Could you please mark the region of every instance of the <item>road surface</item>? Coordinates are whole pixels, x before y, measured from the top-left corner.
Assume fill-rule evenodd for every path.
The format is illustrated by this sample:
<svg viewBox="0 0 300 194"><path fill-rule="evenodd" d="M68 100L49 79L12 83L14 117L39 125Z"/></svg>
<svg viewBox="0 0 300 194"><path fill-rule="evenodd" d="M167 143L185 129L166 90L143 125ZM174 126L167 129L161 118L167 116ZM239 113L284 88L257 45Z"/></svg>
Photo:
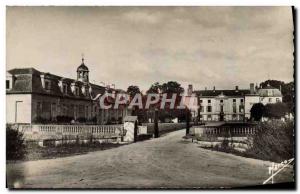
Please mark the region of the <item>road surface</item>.
<svg viewBox="0 0 300 194"><path fill-rule="evenodd" d="M230 154L202 149L197 144L185 141L182 138L185 133L184 129L166 134L165 136L159 138L131 144L108 150L93 152L87 154L55 159L10 163L7 164L7 177L9 186L19 188L193 188L197 187L206 188L233 187L238 186L257 185L262 183L268 176L267 168L270 164L270 162L236 156ZM292 181L292 169L287 169L281 174L279 178L275 178L276 182L283 182Z"/></svg>

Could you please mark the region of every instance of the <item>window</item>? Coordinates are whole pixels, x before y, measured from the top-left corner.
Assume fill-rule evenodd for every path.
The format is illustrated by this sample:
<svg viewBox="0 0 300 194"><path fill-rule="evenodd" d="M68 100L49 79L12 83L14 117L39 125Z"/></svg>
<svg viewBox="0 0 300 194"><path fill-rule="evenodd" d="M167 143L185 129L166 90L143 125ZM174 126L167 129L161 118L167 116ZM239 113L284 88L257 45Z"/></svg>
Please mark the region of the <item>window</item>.
<svg viewBox="0 0 300 194"><path fill-rule="evenodd" d="M244 109L244 107L245 106L241 105L239 107L239 112L242 113L243 113Z"/></svg>
<svg viewBox="0 0 300 194"><path fill-rule="evenodd" d="M208 100L208 103L211 103L211 100Z"/></svg>
<svg viewBox="0 0 300 194"><path fill-rule="evenodd" d="M236 111L236 105L234 103L233 108L233 113L236 113L237 109Z"/></svg>
<svg viewBox="0 0 300 194"><path fill-rule="evenodd" d="M46 90L50 90L50 82L49 81L45 81L45 88Z"/></svg>
<svg viewBox="0 0 300 194"><path fill-rule="evenodd" d="M79 88L77 86L75 89L75 95L79 96Z"/></svg>
<svg viewBox="0 0 300 194"><path fill-rule="evenodd" d="M212 106L207 106L207 112L212 112Z"/></svg>
<svg viewBox="0 0 300 194"><path fill-rule="evenodd" d="M223 100L220 100L220 103L223 103Z"/></svg>
<svg viewBox="0 0 300 194"><path fill-rule="evenodd" d="M223 112L223 105L220 105L220 112Z"/></svg>
<svg viewBox="0 0 300 194"><path fill-rule="evenodd" d="M237 115L233 114L232 116L232 120L237 120Z"/></svg>
<svg viewBox="0 0 300 194"><path fill-rule="evenodd" d="M6 80L6 89L9 89L10 88L10 84L9 80Z"/></svg>
<svg viewBox="0 0 300 194"><path fill-rule="evenodd" d="M63 93L66 94L67 94L67 85L65 83L63 86Z"/></svg>
<svg viewBox="0 0 300 194"><path fill-rule="evenodd" d="M272 98L269 98L269 102L271 103L272 102Z"/></svg>
<svg viewBox="0 0 300 194"><path fill-rule="evenodd" d="M37 102L37 106L36 111L37 117L41 116L42 110L42 103L41 102Z"/></svg>
<svg viewBox="0 0 300 194"><path fill-rule="evenodd" d="M280 102L280 99L278 98L276 98L276 102Z"/></svg>
<svg viewBox="0 0 300 194"><path fill-rule="evenodd" d="M233 103L237 102L236 101L236 99L233 99Z"/></svg>
<svg viewBox="0 0 300 194"><path fill-rule="evenodd" d="M212 120L212 116L210 115L208 115L207 118L207 120Z"/></svg>
<svg viewBox="0 0 300 194"><path fill-rule="evenodd" d="M204 100L200 100L200 103L204 102L202 101Z"/></svg>
<svg viewBox="0 0 300 194"><path fill-rule="evenodd" d="M240 102L243 103L244 101L244 99L240 99Z"/></svg>
<svg viewBox="0 0 300 194"><path fill-rule="evenodd" d="M200 112L204 112L204 110L203 106L200 106Z"/></svg>

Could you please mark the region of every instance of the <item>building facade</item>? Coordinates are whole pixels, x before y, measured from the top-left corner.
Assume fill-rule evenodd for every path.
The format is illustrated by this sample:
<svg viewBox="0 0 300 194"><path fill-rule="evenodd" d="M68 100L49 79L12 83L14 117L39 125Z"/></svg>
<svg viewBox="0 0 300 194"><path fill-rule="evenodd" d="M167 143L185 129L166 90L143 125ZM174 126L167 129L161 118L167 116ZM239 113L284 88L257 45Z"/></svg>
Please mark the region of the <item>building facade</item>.
<svg viewBox="0 0 300 194"><path fill-rule="evenodd" d="M264 104L282 102L282 95L280 90L274 87L268 86L264 88L260 88L254 87L253 83L250 84L250 89L241 89L237 86L232 90L216 90L214 86L212 90L203 90L193 91L190 84L188 91L193 93L197 96L198 112L198 119L201 121L244 121L249 120L251 115L250 111L253 105L253 104L260 103Z"/></svg>
<svg viewBox="0 0 300 194"><path fill-rule="evenodd" d="M6 75L6 89L7 123L40 123L49 122L53 123L66 122L79 122L103 124L114 123L121 122L126 115L130 115L131 111L126 108L128 106L122 106L118 109L101 109L99 105L99 100L93 100L93 97L99 94L103 95L105 93L124 93L125 91L107 87L100 86L89 82L89 69L84 63L84 58L77 70L77 79L71 79L39 71L33 68L25 68L9 70Z"/></svg>

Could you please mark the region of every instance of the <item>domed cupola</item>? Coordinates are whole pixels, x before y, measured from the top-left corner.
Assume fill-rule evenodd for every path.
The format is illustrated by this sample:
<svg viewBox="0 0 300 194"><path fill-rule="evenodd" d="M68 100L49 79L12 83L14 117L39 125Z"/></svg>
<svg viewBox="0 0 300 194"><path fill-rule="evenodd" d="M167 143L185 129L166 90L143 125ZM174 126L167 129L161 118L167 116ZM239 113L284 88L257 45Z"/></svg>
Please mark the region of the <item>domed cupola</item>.
<svg viewBox="0 0 300 194"><path fill-rule="evenodd" d="M77 68L77 80L80 81L88 83L89 81L89 71L88 67L84 64L84 59L82 56L82 61L81 65Z"/></svg>

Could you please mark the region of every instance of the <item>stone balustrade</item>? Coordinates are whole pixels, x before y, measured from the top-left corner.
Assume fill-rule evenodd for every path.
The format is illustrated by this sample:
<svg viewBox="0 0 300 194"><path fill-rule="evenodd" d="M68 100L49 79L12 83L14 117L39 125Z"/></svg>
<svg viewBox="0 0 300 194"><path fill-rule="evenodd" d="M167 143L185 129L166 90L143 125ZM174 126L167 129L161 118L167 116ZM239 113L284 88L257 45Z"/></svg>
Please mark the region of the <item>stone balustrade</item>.
<svg viewBox="0 0 300 194"><path fill-rule="evenodd" d="M25 140L33 140L56 139L60 139L64 138L69 139L79 138L83 139L90 138L104 138L121 137L123 134L123 125L121 124L119 125L19 125L17 129L24 134Z"/></svg>

